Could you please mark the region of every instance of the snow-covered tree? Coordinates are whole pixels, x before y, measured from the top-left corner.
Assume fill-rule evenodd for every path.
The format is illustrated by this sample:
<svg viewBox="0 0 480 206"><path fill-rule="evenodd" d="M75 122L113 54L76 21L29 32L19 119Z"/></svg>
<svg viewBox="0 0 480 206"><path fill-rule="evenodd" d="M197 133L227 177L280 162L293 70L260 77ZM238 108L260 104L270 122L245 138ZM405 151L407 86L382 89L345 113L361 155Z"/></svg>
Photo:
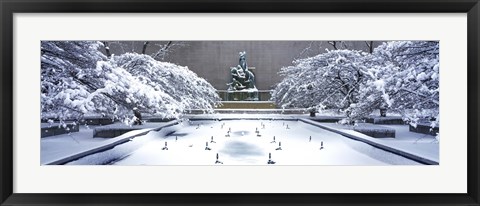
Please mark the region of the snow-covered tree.
<svg viewBox="0 0 480 206"><path fill-rule="evenodd" d="M115 56L108 61L108 63L115 67L122 68L130 73L147 85L151 85L156 90L161 91L170 96L177 102L178 109L181 113L187 110L196 109L213 110L215 106L220 99L214 88L204 79L199 77L193 72L186 67L179 66L171 63L161 62L155 60L148 55L144 55L133 53L127 53L119 56Z"/></svg>
<svg viewBox="0 0 480 206"><path fill-rule="evenodd" d="M364 66L364 57L369 54L364 52L351 50L332 50L314 57L296 60L293 66L281 68L280 75L285 76L272 92L272 99L283 108L291 107L304 108L314 108L318 109L327 108L332 108L345 109L358 101L358 89L363 80L363 74L361 70Z"/></svg>
<svg viewBox="0 0 480 206"><path fill-rule="evenodd" d="M358 120L369 116L374 110L385 109L402 114L404 118L414 124L420 120L427 118L432 121L432 126L438 125L439 95L439 41L394 41L384 43L368 53L350 50L335 50L309 58L296 60L292 66L282 68L280 72L285 78L277 85L272 94L272 99L279 105L283 107L324 108L334 108L343 109L350 120ZM372 41L365 44L371 46Z"/></svg>
<svg viewBox="0 0 480 206"><path fill-rule="evenodd" d="M356 104L356 108L352 108L354 118L362 118L378 108L387 108L391 111L397 112L403 115L405 119L415 123L422 118L428 117L434 120L432 127L439 121L438 117L439 103L439 42L435 41L396 41L392 42L387 42L374 49L373 55L369 56L365 62L368 69L364 70L366 78L365 84L360 87L360 102Z"/></svg>
<svg viewBox="0 0 480 206"><path fill-rule="evenodd" d="M41 59L42 69L41 81L42 83L41 96L42 118L57 118L62 120L75 118L79 119L86 114L100 114L114 118L124 119L131 115L133 107L137 107L142 112L165 117L177 117L187 109L197 109L212 110L214 105L219 98L212 86L192 72L188 68L168 63L159 62L146 55L136 54L127 54L119 56L114 56L108 59L98 50L102 43L98 42L75 41L71 42L63 41L43 41L41 45L42 55Z"/></svg>
<svg viewBox="0 0 480 206"><path fill-rule="evenodd" d="M98 42L78 41L41 41L41 104L42 118L47 117L53 117L61 119L70 118L78 118L89 110L93 110L91 104L81 104L79 101L86 99L91 93L98 89L94 81L91 80L89 73L95 73L96 65L97 62L106 58L98 49L102 44ZM89 102L100 100L96 98Z"/></svg>

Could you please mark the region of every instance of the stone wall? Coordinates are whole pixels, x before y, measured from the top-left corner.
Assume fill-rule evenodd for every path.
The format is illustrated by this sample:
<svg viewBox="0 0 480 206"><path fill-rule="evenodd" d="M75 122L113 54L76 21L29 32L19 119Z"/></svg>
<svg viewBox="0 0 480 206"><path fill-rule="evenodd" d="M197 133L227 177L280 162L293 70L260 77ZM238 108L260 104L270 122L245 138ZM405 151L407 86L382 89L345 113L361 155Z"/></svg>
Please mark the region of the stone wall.
<svg viewBox="0 0 480 206"><path fill-rule="evenodd" d="M282 67L288 66L292 65L292 61L296 59L310 57L325 52L325 49L334 49L331 45L324 41L220 41L186 41L179 47L172 47L172 50L164 60L170 62L183 66L187 66L199 76L204 78L214 86L218 90L225 90L229 87L226 84L230 82L230 67L237 66L239 62L239 52L243 51L247 51L247 62L249 67L255 67L252 71L255 75L257 89L262 90L268 90L273 89L276 83L280 82L282 78L278 73ZM113 53L118 55L124 52L134 52L141 53L143 42L139 41L137 42L121 42L123 48L120 48L119 43L111 44L110 47ZM360 49L366 51L365 41L358 41L356 42L345 42L345 44L338 45L339 48ZM152 54L161 47L155 45L164 44L167 42L150 42L145 54ZM375 42L376 47L380 42Z"/></svg>
<svg viewBox="0 0 480 206"><path fill-rule="evenodd" d="M188 42L188 45L183 49L171 54L167 59L174 63L186 66L211 83L217 90L223 90L228 88L227 84L230 80L230 67L238 65L239 57L239 52L243 51L247 51L247 61L248 67L256 67L251 71L255 74L255 78L257 89L266 90L272 89L275 84L279 82L282 78L277 74L281 67L291 65L296 56L300 54L304 48L308 46L308 42L300 42L244 41L229 41L231 42L220 41L208 42L202 41L196 42Z"/></svg>

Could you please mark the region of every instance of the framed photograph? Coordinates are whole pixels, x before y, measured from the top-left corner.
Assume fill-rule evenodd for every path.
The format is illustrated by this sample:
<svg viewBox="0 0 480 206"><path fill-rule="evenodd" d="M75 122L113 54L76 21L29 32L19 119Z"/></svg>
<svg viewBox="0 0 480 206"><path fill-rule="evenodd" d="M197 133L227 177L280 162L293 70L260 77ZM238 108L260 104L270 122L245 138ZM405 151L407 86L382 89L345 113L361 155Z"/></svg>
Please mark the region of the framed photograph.
<svg viewBox="0 0 480 206"><path fill-rule="evenodd" d="M479 205L478 94L479 0L461 1L446 0L405 2L389 1L257 1L253 2L231 1L103 1L41 1L1 1L2 28L0 61L2 65L1 114L1 205L223 205L234 204L257 205L438 205Z"/></svg>

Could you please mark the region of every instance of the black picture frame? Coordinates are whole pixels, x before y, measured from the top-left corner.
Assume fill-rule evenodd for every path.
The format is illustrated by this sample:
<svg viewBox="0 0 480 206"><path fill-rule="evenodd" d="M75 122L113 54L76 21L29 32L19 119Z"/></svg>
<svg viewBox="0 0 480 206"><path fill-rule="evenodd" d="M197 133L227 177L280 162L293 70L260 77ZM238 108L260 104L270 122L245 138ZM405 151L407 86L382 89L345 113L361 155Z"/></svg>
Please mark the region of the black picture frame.
<svg viewBox="0 0 480 206"><path fill-rule="evenodd" d="M379 1L373 0L339 0L335 1L325 0L232 0L228 1L212 0L88 0L81 1L77 0L69 1L65 0L0 0L1 20L1 51L0 55L1 69L1 89L0 98L1 102L0 139L0 205L7 205L230 205L390 205L479 205L479 131L480 125L478 121L479 112L478 108L479 90L479 20L480 6L478 0L414 0L410 1L390 0ZM14 106L13 97L13 14L18 13L111 13L113 12L141 13L148 12L184 13L191 12L226 12L253 13L257 12L278 13L334 12L359 13L369 12L376 13L415 13L419 12L434 13L467 13L468 32L468 145L468 188L466 194L250 194L246 193L236 194L25 194L13 193L13 130L13 110Z"/></svg>

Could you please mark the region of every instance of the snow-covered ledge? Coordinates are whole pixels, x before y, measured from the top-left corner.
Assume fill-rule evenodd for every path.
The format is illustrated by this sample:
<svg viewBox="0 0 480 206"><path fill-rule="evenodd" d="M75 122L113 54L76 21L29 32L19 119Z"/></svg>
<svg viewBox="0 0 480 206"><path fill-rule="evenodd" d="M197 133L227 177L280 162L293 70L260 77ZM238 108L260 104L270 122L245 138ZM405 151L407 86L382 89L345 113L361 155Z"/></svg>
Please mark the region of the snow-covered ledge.
<svg viewBox="0 0 480 206"><path fill-rule="evenodd" d="M373 146L395 154L411 159L424 164L433 165L437 165L439 164L438 160L434 160L424 156L420 154L415 154L412 152L408 152L391 146L386 144L384 144L372 137L356 132L352 130L347 130L339 129L323 125L320 123L308 119L301 118L299 121L319 127L326 130L340 134L344 136L355 140L360 141Z"/></svg>
<svg viewBox="0 0 480 206"><path fill-rule="evenodd" d="M148 128L131 131L122 135L111 139L106 141L100 145L80 151L73 154L68 155L44 162L43 165L61 165L89 155L107 150L116 146L123 143L127 142L136 137L144 135L152 131L160 131L161 129L175 125L179 123L177 119L159 127L152 128Z"/></svg>

